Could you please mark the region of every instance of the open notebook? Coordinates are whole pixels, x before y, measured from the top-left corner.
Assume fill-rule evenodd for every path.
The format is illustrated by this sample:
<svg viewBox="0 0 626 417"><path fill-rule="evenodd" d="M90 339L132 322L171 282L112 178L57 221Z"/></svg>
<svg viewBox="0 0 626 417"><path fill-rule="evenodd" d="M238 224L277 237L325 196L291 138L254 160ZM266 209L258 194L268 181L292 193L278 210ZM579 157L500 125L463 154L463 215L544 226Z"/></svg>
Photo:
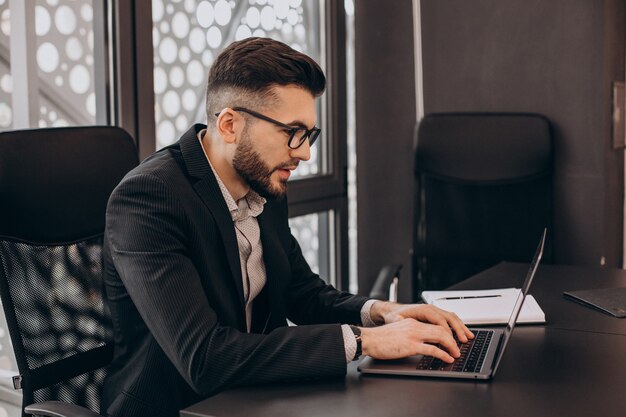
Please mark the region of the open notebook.
<svg viewBox="0 0 626 417"><path fill-rule="evenodd" d="M455 313L468 325L506 324L510 317L520 292L519 288L506 288L504 289L449 291L423 291L422 298L425 302ZM527 295L518 319L517 323L545 323L545 314L532 295Z"/></svg>

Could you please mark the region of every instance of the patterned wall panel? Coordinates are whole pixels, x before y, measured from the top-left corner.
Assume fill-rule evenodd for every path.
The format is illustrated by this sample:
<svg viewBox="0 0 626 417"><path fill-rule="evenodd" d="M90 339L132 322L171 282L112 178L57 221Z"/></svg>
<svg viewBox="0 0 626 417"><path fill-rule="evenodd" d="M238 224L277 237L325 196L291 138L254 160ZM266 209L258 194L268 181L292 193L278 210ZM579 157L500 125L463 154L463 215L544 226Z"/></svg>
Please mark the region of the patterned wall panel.
<svg viewBox="0 0 626 417"><path fill-rule="evenodd" d="M91 0L35 0L35 18L36 50L31 52L35 54L39 70L39 92L38 96L40 112L39 127L94 124L96 115L93 75L94 58L93 53L94 34L93 29L93 9ZM12 80L9 60L11 25L9 4L8 0L0 0L0 128L10 128L12 123L12 110L11 106Z"/></svg>

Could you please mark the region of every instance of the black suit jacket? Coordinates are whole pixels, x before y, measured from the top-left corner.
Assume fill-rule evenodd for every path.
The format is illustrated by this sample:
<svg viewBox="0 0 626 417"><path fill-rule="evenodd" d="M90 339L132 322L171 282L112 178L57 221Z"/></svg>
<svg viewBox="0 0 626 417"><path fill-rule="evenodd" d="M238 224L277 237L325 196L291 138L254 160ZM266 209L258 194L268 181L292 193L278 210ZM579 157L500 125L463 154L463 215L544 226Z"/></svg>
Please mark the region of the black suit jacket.
<svg viewBox="0 0 626 417"><path fill-rule="evenodd" d="M337 323L360 323L360 310L367 298L338 291L325 283L311 271L289 229L286 201L269 201L258 218L267 275L267 284L254 305L252 334L246 334L244 301L238 248L234 226L225 202L197 138L197 132L206 126L196 124L176 143L154 154L126 176L114 191L108 203L104 249L105 287L114 329L115 353L104 387L103 410L110 416L177 416L180 409L229 386L273 381L346 374L345 353L341 329ZM300 326L286 327L287 318Z"/></svg>

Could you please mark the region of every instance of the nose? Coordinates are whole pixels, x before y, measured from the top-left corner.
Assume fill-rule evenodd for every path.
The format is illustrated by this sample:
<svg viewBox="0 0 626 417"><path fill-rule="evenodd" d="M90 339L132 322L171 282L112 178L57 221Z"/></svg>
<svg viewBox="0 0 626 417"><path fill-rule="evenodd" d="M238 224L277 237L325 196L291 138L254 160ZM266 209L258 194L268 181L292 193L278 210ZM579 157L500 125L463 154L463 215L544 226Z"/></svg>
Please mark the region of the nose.
<svg viewBox="0 0 626 417"><path fill-rule="evenodd" d="M290 149L291 151L290 153L292 158L296 158L303 161L308 161L310 158L310 144L308 139L304 141L301 146L296 149Z"/></svg>

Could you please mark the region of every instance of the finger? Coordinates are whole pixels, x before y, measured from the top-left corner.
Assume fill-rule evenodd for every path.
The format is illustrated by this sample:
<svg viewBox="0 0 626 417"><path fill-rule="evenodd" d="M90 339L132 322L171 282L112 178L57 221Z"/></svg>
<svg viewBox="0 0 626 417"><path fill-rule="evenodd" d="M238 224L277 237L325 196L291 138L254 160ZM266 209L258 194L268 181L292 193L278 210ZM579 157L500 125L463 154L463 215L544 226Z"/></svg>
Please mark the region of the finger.
<svg viewBox="0 0 626 417"><path fill-rule="evenodd" d="M475 336L473 332L464 325L464 329L466 336L467 334L468 339L473 339Z"/></svg>
<svg viewBox="0 0 626 417"><path fill-rule="evenodd" d="M427 344L423 344L420 348L420 353L428 356L432 356L441 360L447 363L453 363L455 359L443 350L433 345Z"/></svg>
<svg viewBox="0 0 626 417"><path fill-rule="evenodd" d="M451 336L453 334L448 321L445 317L441 316L440 318L432 319L431 323L440 327L448 334Z"/></svg>
<svg viewBox="0 0 626 417"><path fill-rule="evenodd" d="M428 322L434 325L440 326L442 328L448 333L452 336L452 332L450 329L449 322L445 315L446 312L436 307L432 308L434 309L429 310L425 316Z"/></svg>
<svg viewBox="0 0 626 417"><path fill-rule="evenodd" d="M441 327L433 325L425 324L424 325L427 331L425 335L424 341L431 343L438 344L448 352L451 356L456 357L460 357L460 351L455 340L454 339L451 334L448 327L448 332L444 331Z"/></svg>
<svg viewBox="0 0 626 417"><path fill-rule="evenodd" d="M460 342L466 343L469 339L474 337L473 333L469 330L458 316L453 312L451 312L437 308L441 315L445 317L446 322L445 327L447 331L450 326L452 329L449 334L452 334L452 330Z"/></svg>
<svg viewBox="0 0 626 417"><path fill-rule="evenodd" d="M463 343L466 343L469 339L474 337L473 333L469 330L466 326L455 313L448 313L450 314L448 322L454 331L456 335L457 339Z"/></svg>
<svg viewBox="0 0 626 417"><path fill-rule="evenodd" d="M457 343L453 337L451 335L445 334L445 335L439 342L439 343L451 356L456 358L461 356L460 355L460 350L457 345Z"/></svg>

